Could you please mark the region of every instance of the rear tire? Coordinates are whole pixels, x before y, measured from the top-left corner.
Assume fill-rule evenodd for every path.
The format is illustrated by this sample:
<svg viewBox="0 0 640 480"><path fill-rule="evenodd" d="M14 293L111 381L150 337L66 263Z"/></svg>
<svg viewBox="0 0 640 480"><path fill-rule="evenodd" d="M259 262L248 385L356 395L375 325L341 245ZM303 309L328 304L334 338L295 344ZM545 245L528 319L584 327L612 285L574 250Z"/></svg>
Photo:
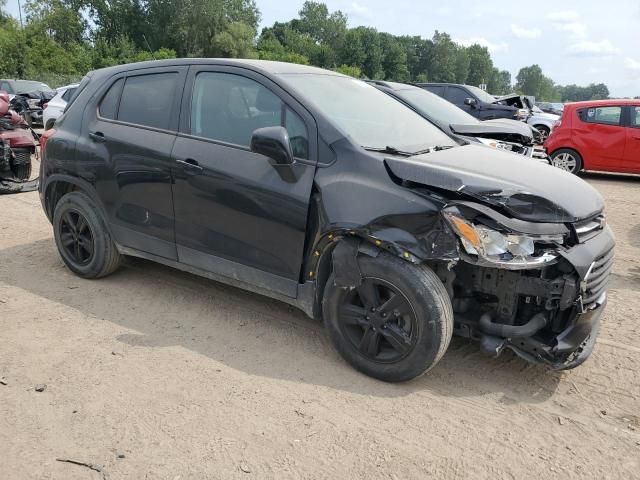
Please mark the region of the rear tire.
<svg viewBox="0 0 640 480"><path fill-rule="evenodd" d="M583 169L583 161L580 155L574 150L566 148L562 148L552 153L551 160L552 165L573 174L577 174Z"/></svg>
<svg viewBox="0 0 640 480"><path fill-rule="evenodd" d="M382 252L377 258L365 256L357 258L362 275L362 285L354 289L337 287L333 273L328 280L323 299L323 319L330 337L337 351L356 369L372 377L389 382L407 381L423 374L436 365L448 347L453 332L453 313L451 303L443 283L431 269L422 265L417 266Z"/></svg>
<svg viewBox="0 0 640 480"><path fill-rule="evenodd" d="M66 194L60 199L55 208L53 219L54 236L57 248L66 266L78 276L90 279L103 277L114 272L120 265L121 257L114 243L103 219L96 205L86 194L77 191Z"/></svg>

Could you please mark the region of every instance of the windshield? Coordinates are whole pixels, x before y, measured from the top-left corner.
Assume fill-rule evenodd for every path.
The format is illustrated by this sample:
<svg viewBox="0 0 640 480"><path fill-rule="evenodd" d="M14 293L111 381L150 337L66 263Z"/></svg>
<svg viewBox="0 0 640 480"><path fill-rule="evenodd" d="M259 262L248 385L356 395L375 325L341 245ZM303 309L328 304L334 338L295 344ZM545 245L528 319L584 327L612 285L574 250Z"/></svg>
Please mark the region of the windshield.
<svg viewBox="0 0 640 480"><path fill-rule="evenodd" d="M16 92L21 93L30 93L36 91L48 91L53 90L49 86L44 83L35 81L18 80L15 82L16 86Z"/></svg>
<svg viewBox="0 0 640 480"><path fill-rule="evenodd" d="M435 146L458 146L454 141L434 125L398 101L365 82L348 77L331 75L289 74L283 76L287 82L315 105L317 109L340 128L358 144L364 147L383 149L388 146L401 150L412 152Z"/></svg>
<svg viewBox="0 0 640 480"><path fill-rule="evenodd" d="M467 86L468 89L482 101L486 103L491 103L495 102L496 99L485 91L480 89L480 88L472 86Z"/></svg>
<svg viewBox="0 0 640 480"><path fill-rule="evenodd" d="M448 125L455 124L474 124L481 123L477 119L448 101L423 89L415 88L400 90L393 92L420 112L437 122L444 123Z"/></svg>

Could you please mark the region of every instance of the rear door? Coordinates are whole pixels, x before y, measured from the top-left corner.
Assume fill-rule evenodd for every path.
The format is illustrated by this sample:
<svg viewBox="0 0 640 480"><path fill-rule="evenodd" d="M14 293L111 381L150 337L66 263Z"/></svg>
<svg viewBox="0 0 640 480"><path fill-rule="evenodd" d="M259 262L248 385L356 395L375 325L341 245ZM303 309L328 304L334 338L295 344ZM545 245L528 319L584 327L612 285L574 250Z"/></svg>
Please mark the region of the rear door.
<svg viewBox="0 0 640 480"><path fill-rule="evenodd" d="M167 67L131 71L112 77L96 95L97 100L86 108L82 135L78 140L77 157L79 168L93 183L107 211L112 230L120 245L176 261L171 170L171 152L177 131L181 96L187 67Z"/></svg>
<svg viewBox="0 0 640 480"><path fill-rule="evenodd" d="M592 169L610 171L625 171L623 159L627 134L622 122L623 116L623 106L596 106L579 109L577 113L578 119L574 123L573 128L574 140L579 149L584 161L586 169Z"/></svg>
<svg viewBox="0 0 640 480"><path fill-rule="evenodd" d="M218 66L195 66L190 69L184 95L180 131L173 150L174 194L177 251L180 262L292 297L296 296L303 254L308 208L317 157L317 135L315 123L310 114L293 98L264 76L243 68ZM265 156L252 152L249 147L252 134L255 129L269 126L283 126L288 130L297 164L297 181L284 180Z"/></svg>
<svg viewBox="0 0 640 480"><path fill-rule="evenodd" d="M624 163L624 168L633 173L640 173L640 105L636 106L628 106L628 126L626 129L626 141L623 165Z"/></svg>

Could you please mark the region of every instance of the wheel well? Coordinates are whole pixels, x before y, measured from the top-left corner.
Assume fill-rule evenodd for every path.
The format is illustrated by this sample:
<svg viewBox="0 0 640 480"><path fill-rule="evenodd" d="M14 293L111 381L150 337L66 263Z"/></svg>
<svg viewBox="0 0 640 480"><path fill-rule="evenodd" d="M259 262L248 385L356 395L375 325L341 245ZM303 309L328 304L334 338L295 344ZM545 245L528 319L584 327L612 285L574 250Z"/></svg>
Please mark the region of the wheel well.
<svg viewBox="0 0 640 480"><path fill-rule="evenodd" d="M550 127L546 126L548 125L541 124L537 124L533 127L539 130L541 129L541 128L546 130L550 130Z"/></svg>
<svg viewBox="0 0 640 480"><path fill-rule="evenodd" d="M78 186L72 183L64 181L54 181L47 188L45 199L46 210L49 218L53 218L54 211L58 202L64 195L73 191L79 190Z"/></svg>

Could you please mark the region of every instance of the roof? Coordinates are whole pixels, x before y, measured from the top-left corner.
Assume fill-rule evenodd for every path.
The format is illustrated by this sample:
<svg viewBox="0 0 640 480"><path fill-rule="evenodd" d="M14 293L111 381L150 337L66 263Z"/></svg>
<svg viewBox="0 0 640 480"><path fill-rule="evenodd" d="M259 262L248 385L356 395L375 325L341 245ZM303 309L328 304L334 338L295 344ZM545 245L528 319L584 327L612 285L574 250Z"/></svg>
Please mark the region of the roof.
<svg viewBox="0 0 640 480"><path fill-rule="evenodd" d="M614 106L625 105L629 105L640 106L640 99L606 99L602 100L594 100L577 102L573 102L565 104L565 107L570 106L579 108L582 107Z"/></svg>
<svg viewBox="0 0 640 480"><path fill-rule="evenodd" d="M113 74L125 71L156 67L175 66L202 65L223 65L244 67L274 75L283 74L317 74L343 76L339 73L311 66L291 63L262 60L246 59L208 58L180 58L176 59L159 60L140 62L114 66L94 71L96 73L109 73Z"/></svg>

